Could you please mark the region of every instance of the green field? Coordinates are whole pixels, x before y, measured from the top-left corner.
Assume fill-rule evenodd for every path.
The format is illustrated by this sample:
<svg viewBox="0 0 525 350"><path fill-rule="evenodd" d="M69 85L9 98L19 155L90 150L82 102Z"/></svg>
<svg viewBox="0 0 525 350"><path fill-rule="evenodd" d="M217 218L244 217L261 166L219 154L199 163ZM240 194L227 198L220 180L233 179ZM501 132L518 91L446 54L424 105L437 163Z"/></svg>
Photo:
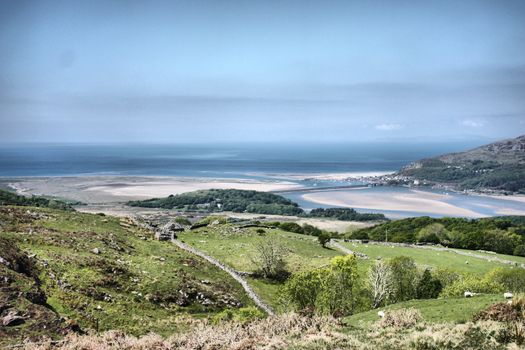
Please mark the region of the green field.
<svg viewBox="0 0 525 350"><path fill-rule="evenodd" d="M345 318L344 320L347 325L355 327L366 327L367 324L378 320L379 316L377 314L379 310L386 311L407 308L414 308L419 310L424 320L431 323L454 322L465 322L471 320L473 315L490 305L504 300L503 295L480 295L472 298L453 298L439 299L413 300L390 305L383 308L371 310L353 315Z"/></svg>
<svg viewBox="0 0 525 350"><path fill-rule="evenodd" d="M273 239L277 240L287 253L286 260L289 272L297 272L314 268L328 264L332 257L343 254L336 250L321 247L316 237L298 234L275 229L266 229L264 234L257 233L255 228L247 228L239 229L229 225L221 225L219 226L212 226L179 234L180 239L239 271L255 272L256 268L252 260L256 253L258 244L262 241ZM255 291L265 302L274 307L278 304L277 295L282 284L262 279L249 278L250 284Z"/></svg>
<svg viewBox="0 0 525 350"><path fill-rule="evenodd" d="M423 267L441 267L453 269L459 272L482 275L491 270L498 267L509 267L509 265L483 259L461 255L451 252L412 247L388 246L377 244L369 244L349 242L339 242L344 246L353 251L364 253L372 259L380 258L390 258L401 255L408 256L414 259L417 264ZM498 253L493 256L501 256Z"/></svg>
<svg viewBox="0 0 525 350"><path fill-rule="evenodd" d="M223 225L216 227L209 227L196 230L183 232L178 236L181 240L203 251L239 271L255 272L256 267L251 260L256 254L257 243L270 239L276 239L287 252L286 261L291 272L296 272L321 266L328 264L332 257L343 254L338 251L328 248L322 248L315 237L293 233L275 229L266 229L264 234L257 233L255 228L236 229L229 225Z"/></svg>
<svg viewBox="0 0 525 350"><path fill-rule="evenodd" d="M505 260L512 261L521 264L525 264L525 257L511 255L501 254L492 252L478 251L480 250L475 251L463 249L454 248L453 250L454 250L473 253L473 254L485 256L489 258L499 258Z"/></svg>

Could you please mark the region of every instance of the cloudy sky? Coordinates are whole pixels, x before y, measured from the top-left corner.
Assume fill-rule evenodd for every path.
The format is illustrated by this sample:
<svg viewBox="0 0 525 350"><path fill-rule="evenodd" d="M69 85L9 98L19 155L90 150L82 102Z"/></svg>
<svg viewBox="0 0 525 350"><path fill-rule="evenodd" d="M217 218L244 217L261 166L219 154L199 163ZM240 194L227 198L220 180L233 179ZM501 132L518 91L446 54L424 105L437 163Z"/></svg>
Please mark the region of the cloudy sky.
<svg viewBox="0 0 525 350"><path fill-rule="evenodd" d="M359 1L220 1L131 1L28 1L0 1L0 142L332 142L493 140L525 134L525 0Z"/></svg>

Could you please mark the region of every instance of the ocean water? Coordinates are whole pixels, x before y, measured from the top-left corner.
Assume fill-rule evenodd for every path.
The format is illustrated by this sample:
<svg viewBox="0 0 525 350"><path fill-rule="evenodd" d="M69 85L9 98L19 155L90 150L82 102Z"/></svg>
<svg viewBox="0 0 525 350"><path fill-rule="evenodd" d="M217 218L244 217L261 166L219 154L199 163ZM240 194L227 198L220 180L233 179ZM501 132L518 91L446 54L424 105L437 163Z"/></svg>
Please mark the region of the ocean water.
<svg viewBox="0 0 525 350"><path fill-rule="evenodd" d="M117 175L147 175L205 177L239 177L244 178L263 177L267 174L304 174L385 171L394 171L415 160L474 146L473 144L436 144L428 145L375 143L365 144L346 144L318 145L312 144L290 145L283 144L277 145L247 144L243 145L116 145L44 144L8 145L0 146L0 176L6 177L25 176L67 176L112 174Z"/></svg>

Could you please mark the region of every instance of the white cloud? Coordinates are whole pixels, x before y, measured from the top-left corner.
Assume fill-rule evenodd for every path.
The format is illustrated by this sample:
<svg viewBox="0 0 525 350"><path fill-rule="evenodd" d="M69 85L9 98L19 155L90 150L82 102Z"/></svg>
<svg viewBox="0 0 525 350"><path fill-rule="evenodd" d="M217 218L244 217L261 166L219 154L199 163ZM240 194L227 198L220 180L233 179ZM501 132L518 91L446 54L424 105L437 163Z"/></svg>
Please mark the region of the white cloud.
<svg viewBox="0 0 525 350"><path fill-rule="evenodd" d="M375 129L380 130L387 131L394 130L398 130L403 128L404 127L400 124L387 124L383 123L375 126Z"/></svg>
<svg viewBox="0 0 525 350"><path fill-rule="evenodd" d="M475 128L479 128L484 126L485 125L483 122L472 120L463 120L461 123L461 125L468 127Z"/></svg>

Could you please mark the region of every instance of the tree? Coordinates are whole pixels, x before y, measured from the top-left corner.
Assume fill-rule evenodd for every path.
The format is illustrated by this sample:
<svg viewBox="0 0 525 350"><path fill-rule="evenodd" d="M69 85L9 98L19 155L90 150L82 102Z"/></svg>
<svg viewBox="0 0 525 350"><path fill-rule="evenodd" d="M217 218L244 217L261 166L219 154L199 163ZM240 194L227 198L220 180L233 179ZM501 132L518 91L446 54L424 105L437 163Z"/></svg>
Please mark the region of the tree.
<svg viewBox="0 0 525 350"><path fill-rule="evenodd" d="M303 229L303 233L309 235L315 236L319 236L322 232L320 229L312 225L308 224L304 224L302 227Z"/></svg>
<svg viewBox="0 0 525 350"><path fill-rule="evenodd" d="M373 308L376 308L382 305L389 297L393 293L393 289L392 272L390 266L382 260L378 260L370 269L368 275L368 280L369 286L372 292L372 300Z"/></svg>
<svg viewBox="0 0 525 350"><path fill-rule="evenodd" d="M517 246L516 247L514 250L514 255L521 256L525 256L525 244L521 244Z"/></svg>
<svg viewBox="0 0 525 350"><path fill-rule="evenodd" d="M258 268L261 274L266 278L278 280L283 280L287 278L289 273L286 269L285 257L287 253L286 249L276 240L273 238L264 240L260 240L256 246L256 255L252 257L252 261Z"/></svg>
<svg viewBox="0 0 525 350"><path fill-rule="evenodd" d="M331 239L331 235L328 233L324 231L318 236L318 240L320 244L324 249L328 243L329 243Z"/></svg>
<svg viewBox="0 0 525 350"><path fill-rule="evenodd" d="M416 295L418 299L430 299L437 298L443 287L440 281L432 276L430 269L425 269L422 274L421 278L420 278L417 286Z"/></svg>
<svg viewBox="0 0 525 350"><path fill-rule="evenodd" d="M449 236L448 238L449 233L443 224L438 223L434 223L429 225L422 228L418 233L416 238L418 242L438 243L442 243L448 246L449 240Z"/></svg>
<svg viewBox="0 0 525 350"><path fill-rule="evenodd" d="M314 312L315 313L336 315L340 316L352 314L359 305L359 298L361 287L357 266L357 258L353 255L334 257L331 261L329 266L316 269L295 274L287 281L283 289L283 298L297 310Z"/></svg>
<svg viewBox="0 0 525 350"><path fill-rule="evenodd" d="M418 279L418 272L416 264L412 258L404 256L398 256L389 260L388 263L392 271L392 276L394 291L392 298L394 302L397 302L414 299L417 295L416 290Z"/></svg>

